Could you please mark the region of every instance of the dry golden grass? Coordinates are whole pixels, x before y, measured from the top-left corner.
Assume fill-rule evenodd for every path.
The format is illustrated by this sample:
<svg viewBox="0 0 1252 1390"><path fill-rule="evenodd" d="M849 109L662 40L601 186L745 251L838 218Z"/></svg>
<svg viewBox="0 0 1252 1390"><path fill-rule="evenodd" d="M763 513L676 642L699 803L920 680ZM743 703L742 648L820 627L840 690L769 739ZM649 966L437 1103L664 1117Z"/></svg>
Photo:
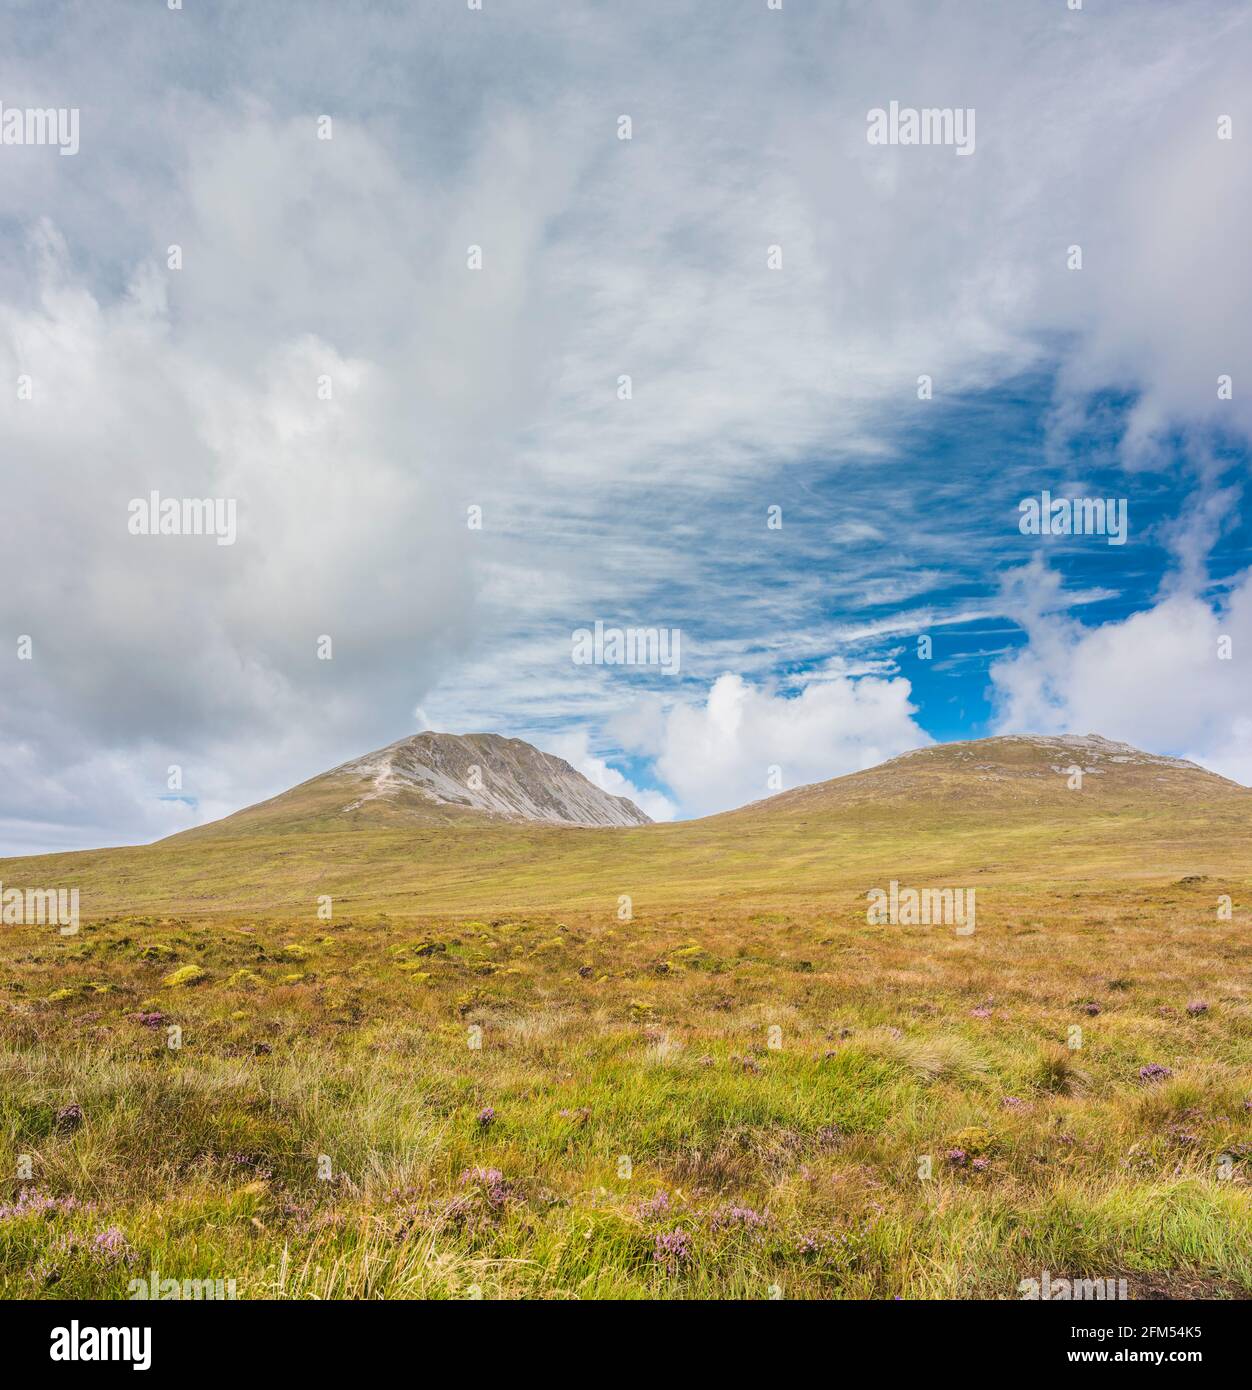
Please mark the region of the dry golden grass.
<svg viewBox="0 0 1252 1390"><path fill-rule="evenodd" d="M6 1183L10 1205L24 1187L83 1206L0 1217L5 1295L123 1295L132 1277L234 1278L240 1297L640 1296L1015 1297L1018 1280L1049 1271L1095 1277L1135 1271L1221 1293L1252 1292L1252 1013L1246 991L1248 917L1214 921L1206 885L1196 885L1185 908L1150 890L1089 903L1027 890L970 938L939 928L872 927L849 911L642 913L627 924L608 914L413 920L116 919L88 925L77 939L21 928L1 938L3 1166L12 1175L27 1154L33 1177ZM114 1226L125 1236L121 1255L96 1250L94 1238ZM161 985L186 964L205 972L199 985ZM1173 1076L1145 1084L1138 1072L1154 1062ZM69 1105L81 1106L81 1124L56 1121Z"/></svg>

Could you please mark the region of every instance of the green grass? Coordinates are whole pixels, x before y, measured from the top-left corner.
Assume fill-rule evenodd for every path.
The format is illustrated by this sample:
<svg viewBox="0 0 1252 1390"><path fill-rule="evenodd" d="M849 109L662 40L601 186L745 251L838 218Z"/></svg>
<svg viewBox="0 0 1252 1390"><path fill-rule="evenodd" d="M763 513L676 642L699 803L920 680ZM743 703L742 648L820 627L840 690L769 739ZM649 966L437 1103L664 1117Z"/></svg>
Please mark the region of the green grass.
<svg viewBox="0 0 1252 1390"><path fill-rule="evenodd" d="M778 796L739 811L691 822L620 829L590 829L484 821L476 816L377 801L345 814L346 791L331 779L317 779L237 816L148 846L0 861L4 881L82 889L84 913L95 920L111 914L208 915L263 913L310 920L322 895L333 897L337 912L413 919L441 914L468 918L510 912L614 914L623 893L639 908L671 912L689 904L698 927L716 905L735 911L862 913L867 890L896 878L919 884L968 884L979 889L979 913L1038 926L1074 894L1115 894L1151 882L1159 903L1215 905L1217 893L1245 890L1252 876L1252 791L1197 770L1128 766L1088 778L1080 792L1071 791L1053 768L1057 753L1014 741L992 740L929 750L923 755ZM998 760L995 776L968 766Z"/></svg>
<svg viewBox="0 0 1252 1390"><path fill-rule="evenodd" d="M6 926L0 944L0 1296L124 1296L130 1279L234 1279L239 1297L1012 1298L1025 1277L1127 1277L1132 1290L1229 1297L1252 1294L1252 1004L1249 999L1252 794L1200 773L1129 767L1072 794L1028 745L1010 744L994 778L962 766L985 748L943 750L702 822L607 831L411 819L391 808L345 820L316 782L249 815L150 847L3 862L3 883L82 888L83 931ZM977 887L977 931L868 925L865 893L889 882ZM1173 1075L1145 1084L1139 1069L1154 1062ZM332 920L318 920L319 895L333 898Z"/></svg>
<svg viewBox="0 0 1252 1390"><path fill-rule="evenodd" d="M240 1297L844 1297L1012 1297L1021 1278L1053 1274L1156 1276L1231 1295L1251 1292L1252 1020L1242 978L1247 920L1218 924L1156 904L1149 893L1065 913L1036 893L1046 930L1008 922L960 939L940 929L873 928L845 913L646 914L630 923L576 914L410 922L114 918L67 939L29 931L4 936L0 1162L10 1175L27 1154L33 1177L4 1183L5 1201L29 1187L81 1207L0 1218L0 1293L8 1297L124 1296L131 1278L234 1278ZM657 1261L657 1237L681 1229L688 1238L686 1259ZM125 1236L122 1255L96 1252L93 1239L114 1226ZM1149 1061L1171 1066L1173 1078L1147 1086L1137 1073ZM987 1158L982 1172L944 1158L960 1145ZM504 1185L495 1203L473 1169L497 1169ZM204 972L198 985L162 985L189 964ZM56 1114L78 1104L82 1124L58 1128ZM1081 1050L1064 1046L1072 1023L1084 1028ZM733 1208L750 1208L763 1222L736 1222ZM1185 1004L1201 996L1210 1011L1192 1018ZM169 1025L182 1027L182 1047L166 1046ZM159 1010L158 1028L134 1020Z"/></svg>

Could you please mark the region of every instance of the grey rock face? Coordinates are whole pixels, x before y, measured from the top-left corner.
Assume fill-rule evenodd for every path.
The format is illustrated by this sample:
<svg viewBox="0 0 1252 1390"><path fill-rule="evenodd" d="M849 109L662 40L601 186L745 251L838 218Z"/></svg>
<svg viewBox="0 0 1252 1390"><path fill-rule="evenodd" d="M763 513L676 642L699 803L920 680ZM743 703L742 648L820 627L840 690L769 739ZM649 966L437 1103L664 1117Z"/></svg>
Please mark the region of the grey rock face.
<svg viewBox="0 0 1252 1390"><path fill-rule="evenodd" d="M419 796L432 804L454 806L491 813L507 819L584 826L624 826L650 824L650 819L629 800L603 791L561 758L542 752L524 741L491 734L458 735L427 732L400 741L334 769L333 777L361 780L361 794L345 809L354 810L372 800Z"/></svg>

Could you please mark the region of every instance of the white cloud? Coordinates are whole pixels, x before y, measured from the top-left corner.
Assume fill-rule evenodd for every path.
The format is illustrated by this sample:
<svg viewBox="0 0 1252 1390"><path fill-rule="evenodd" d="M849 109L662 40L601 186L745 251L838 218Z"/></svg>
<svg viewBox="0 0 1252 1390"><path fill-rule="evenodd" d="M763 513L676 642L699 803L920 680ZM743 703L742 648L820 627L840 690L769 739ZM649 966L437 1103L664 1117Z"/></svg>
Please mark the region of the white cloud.
<svg viewBox="0 0 1252 1390"><path fill-rule="evenodd" d="M677 703L658 717L655 708L647 721L620 722L614 729L641 753L652 757L657 774L677 795L684 815L704 815L733 808L797 786L860 770L933 740L913 721L909 680L899 677L827 675L792 697L749 685L741 676L728 673L716 679L702 704ZM782 787L769 785L772 766L780 770Z"/></svg>
<svg viewBox="0 0 1252 1390"><path fill-rule="evenodd" d="M671 800L656 790L637 787L618 770L610 766L606 760L593 754L589 747L589 736L585 730L577 730L562 734L542 737L537 742L547 751L561 757L601 789L615 796L626 797L654 821L668 821L674 818L676 810Z"/></svg>
<svg viewBox="0 0 1252 1390"><path fill-rule="evenodd" d="M1252 648L1252 574L1248 574L1219 604L1185 592L1169 593L1150 609L1089 629L1057 609L1056 579L1037 563L1015 577L1012 603L1028 637L1028 645L993 663L991 673L998 708L997 727L1001 732L1096 733L1154 751L1185 757L1244 784L1252 784L1252 717L1246 668ZM1231 659L1221 660L1220 638L1231 640Z"/></svg>

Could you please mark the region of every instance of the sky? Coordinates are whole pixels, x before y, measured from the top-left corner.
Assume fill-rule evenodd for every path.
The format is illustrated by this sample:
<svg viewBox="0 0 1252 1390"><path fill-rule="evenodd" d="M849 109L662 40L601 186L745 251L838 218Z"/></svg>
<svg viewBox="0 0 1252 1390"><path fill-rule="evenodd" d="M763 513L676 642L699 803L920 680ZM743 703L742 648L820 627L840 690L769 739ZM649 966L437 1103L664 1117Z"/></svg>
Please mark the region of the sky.
<svg viewBox="0 0 1252 1390"><path fill-rule="evenodd" d="M423 728L526 737L659 819L703 815L868 766L920 745L1005 733L1100 733L1252 783L1252 513L1246 487L1252 421L1252 9L1226 0L843 0L696 0L293 3L9 2L0 77L0 855L143 842L213 819ZM679 668L575 661L575 632L595 626L678 630ZM1022 534L1022 501L1043 495L1125 505L1126 536ZM235 536L135 534L132 504L158 496L230 501ZM970 146L871 142L872 111L972 111ZM8 140L4 113L77 111L76 150Z"/></svg>

